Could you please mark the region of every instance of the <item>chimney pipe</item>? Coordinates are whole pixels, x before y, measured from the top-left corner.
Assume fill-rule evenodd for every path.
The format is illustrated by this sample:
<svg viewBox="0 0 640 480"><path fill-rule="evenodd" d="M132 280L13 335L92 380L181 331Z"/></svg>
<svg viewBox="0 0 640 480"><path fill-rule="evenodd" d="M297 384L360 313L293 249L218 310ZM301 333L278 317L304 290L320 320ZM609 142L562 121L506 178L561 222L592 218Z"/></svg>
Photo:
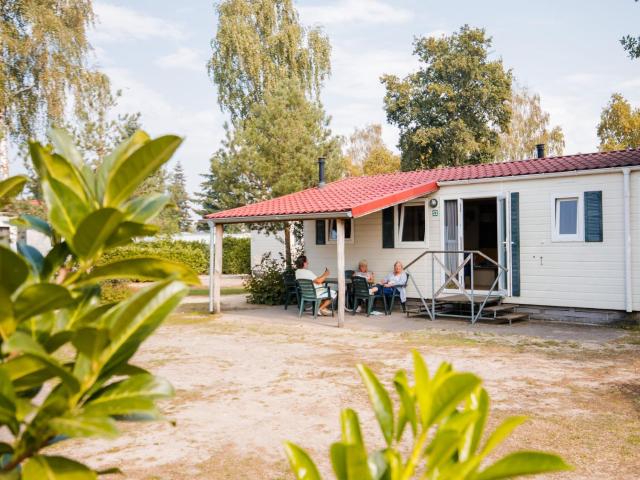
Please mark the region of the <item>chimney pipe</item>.
<svg viewBox="0 0 640 480"><path fill-rule="evenodd" d="M321 188L325 186L325 158L321 156L318 160L318 170L319 178L318 187Z"/></svg>
<svg viewBox="0 0 640 480"><path fill-rule="evenodd" d="M545 144L543 143L536 145L537 157L538 158L544 158L545 156Z"/></svg>

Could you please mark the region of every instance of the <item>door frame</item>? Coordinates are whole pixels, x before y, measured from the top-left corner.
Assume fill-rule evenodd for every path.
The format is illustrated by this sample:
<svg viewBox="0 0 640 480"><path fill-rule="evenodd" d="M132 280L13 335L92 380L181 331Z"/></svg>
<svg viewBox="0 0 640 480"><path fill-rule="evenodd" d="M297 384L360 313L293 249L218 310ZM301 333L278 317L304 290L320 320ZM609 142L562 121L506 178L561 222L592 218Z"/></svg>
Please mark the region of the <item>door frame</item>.
<svg viewBox="0 0 640 480"><path fill-rule="evenodd" d="M464 200L468 200L486 198L495 198L496 202L496 223L498 242L498 255L500 250L500 211L499 202L501 198L505 200L505 225L506 229L505 233L506 249L506 267L508 270L506 282L506 289L502 288L499 282L494 292L505 296L511 296L511 248L512 244L511 237L511 222L509 221L511 213L511 206L508 200L510 197L510 192L501 189L481 192L463 193L447 195L443 195L439 197L439 204L442 205L442 214L440 220L440 241L444 251L445 247L445 220L446 210L443 203L447 200L458 200L458 250L464 250ZM464 283L464 268L460 273L458 278L459 282L465 286L465 291L470 292L470 290ZM459 289L452 289L444 288L443 293L460 293ZM441 285L445 280L445 272L441 267L440 281ZM484 294L488 294L489 290L481 290L475 289L473 293Z"/></svg>

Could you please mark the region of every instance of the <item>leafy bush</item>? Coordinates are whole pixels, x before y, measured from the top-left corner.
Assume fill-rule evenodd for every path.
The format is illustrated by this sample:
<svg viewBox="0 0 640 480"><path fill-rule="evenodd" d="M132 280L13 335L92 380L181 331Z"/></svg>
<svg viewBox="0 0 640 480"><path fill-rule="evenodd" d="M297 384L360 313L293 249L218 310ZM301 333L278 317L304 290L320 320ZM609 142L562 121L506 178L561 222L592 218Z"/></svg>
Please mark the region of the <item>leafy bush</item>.
<svg viewBox="0 0 640 480"><path fill-rule="evenodd" d="M106 304L118 302L125 300L133 293L129 285L129 282L125 280L110 280L101 283L100 288L100 299L102 303Z"/></svg>
<svg viewBox="0 0 640 480"><path fill-rule="evenodd" d="M282 259L279 261L271 258L270 254L265 254L261 260L260 265L254 269L244 283L246 289L248 293L247 299L248 303L258 304L275 305L283 304L285 299L285 289L283 275L286 269L285 263Z"/></svg>
<svg viewBox="0 0 640 480"><path fill-rule="evenodd" d="M119 247L105 254L102 261L105 262L110 262L141 257L152 257L170 260L180 262L186 265L199 274L206 274L208 271L208 247L204 242L190 241L185 241L165 239L160 239L155 241L140 241L130 245Z"/></svg>
<svg viewBox="0 0 640 480"><path fill-rule="evenodd" d="M118 435L116 420L140 421L158 418L155 400L173 395L170 383L129 362L141 344L160 324L187 293L186 283L199 283L196 273L178 262L148 258L102 261L103 253L156 232L158 228L150 223L167 204L168 197L161 195L131 197L141 182L168 161L182 141L176 136L166 136L151 140L146 133L139 131L104 158L94 171L80 156L66 132L55 130L50 133L54 147L30 143L30 154L42 188L48 219L23 214L14 224L42 232L50 238L53 248L44 256L32 246L19 242L17 253L0 244L0 427L3 431L0 447L0 478L32 480L41 479L95 479L98 473L67 457L43 455L42 450L54 443L73 437L113 437ZM130 278L158 281L121 302L100 304L100 283ZM19 175L0 182L0 206L20 192L27 179Z"/></svg>
<svg viewBox="0 0 640 480"><path fill-rule="evenodd" d="M140 241L133 244L117 248L105 254L103 262L148 256L182 262L200 275L208 274L209 263L209 246L205 242L164 239L159 239L152 241ZM226 237L223 240L223 274L246 274L250 272L250 239Z"/></svg>
<svg viewBox="0 0 640 480"><path fill-rule="evenodd" d="M486 465L486 457L511 434L514 429L525 421L525 417L510 417L495 429L482 444L482 439L489 412L489 397L479 378L473 374L454 371L449 363L442 363L431 378L420 353L414 352L414 386L410 385L407 373L403 369L397 372L393 381L400 403L395 410L389 394L371 370L362 364L357 366L366 388L386 446L370 453L366 449L357 413L350 409L343 410L341 415L342 439L331 446L330 455L333 468L338 480L408 480L414 478L433 480L490 480L572 469L561 458L553 454L533 451L521 451L509 454L492 464ZM285 443L285 449L296 478L300 480L317 480L321 478L314 463L306 452L292 443ZM400 448L407 425L413 437L411 452L407 459L401 457L406 448Z"/></svg>
<svg viewBox="0 0 640 480"><path fill-rule="evenodd" d="M245 238L223 237L223 274L249 274L251 270L250 238Z"/></svg>

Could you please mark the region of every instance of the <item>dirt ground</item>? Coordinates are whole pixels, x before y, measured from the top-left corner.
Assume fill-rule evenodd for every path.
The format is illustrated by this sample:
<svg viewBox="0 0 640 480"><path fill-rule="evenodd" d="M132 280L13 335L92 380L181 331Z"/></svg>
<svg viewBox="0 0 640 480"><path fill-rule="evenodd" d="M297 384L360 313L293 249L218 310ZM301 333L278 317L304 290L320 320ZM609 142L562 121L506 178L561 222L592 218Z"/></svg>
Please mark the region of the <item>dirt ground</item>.
<svg viewBox="0 0 640 480"><path fill-rule="evenodd" d="M353 407L360 413L369 449L381 446L382 440L354 365L360 361L369 365L388 387L397 368L411 369L411 349L419 350L433 369L443 360L451 361L457 369L475 372L483 378L492 400L491 428L508 415L526 415L531 418L503 446L499 453L523 448L556 451L575 467L575 471L545 478L636 479L640 470L640 332L533 324L475 328L459 322L434 323L423 320L404 321L399 317L350 317L344 329L335 328L333 319L298 319L295 313L277 308L232 311L218 316L205 315L203 302L191 299L147 342L137 357L137 363L170 380L177 390L174 398L161 404L167 421L147 424L123 424L123 435L115 440L76 440L60 444L61 452L81 460L95 468L120 467L127 478L150 479L292 479L282 448L283 440L292 440L308 450L323 472L329 474L328 447L339 435L339 413L342 408Z"/></svg>

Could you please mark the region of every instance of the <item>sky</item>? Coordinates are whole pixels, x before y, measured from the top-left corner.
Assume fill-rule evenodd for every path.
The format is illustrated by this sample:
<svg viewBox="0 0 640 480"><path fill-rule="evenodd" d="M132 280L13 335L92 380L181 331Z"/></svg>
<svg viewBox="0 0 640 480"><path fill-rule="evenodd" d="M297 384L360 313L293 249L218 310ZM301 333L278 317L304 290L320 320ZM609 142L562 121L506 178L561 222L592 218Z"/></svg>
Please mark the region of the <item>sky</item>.
<svg viewBox="0 0 640 480"><path fill-rule="evenodd" d="M297 0L296 4L303 24L323 27L332 44L332 75L323 88L321 99L331 119L333 133L347 136L356 128L372 123L382 123L384 140L391 149L397 150L398 130L387 123L383 107L384 89L378 78L387 73L403 76L416 69L418 63L412 55L414 37L450 34L465 24L484 28L493 39L492 58L501 58L520 84L541 95L542 107L550 113L551 125L560 125L565 133L566 154L597 151L596 127L601 111L613 92L621 92L633 105L640 106L640 60L629 59L618 41L625 34L640 34L640 4L630 0L539 0L535 2L519 0L439 0ZM195 192L208 168L210 155L221 145L226 117L217 106L216 90L207 73L206 64L211 54L210 42L215 35L217 22L214 1L186 0L180 2L164 0L100 0L93 3L99 21L90 35L96 65L109 75L115 88L122 89L119 112L141 112L143 127L152 135L175 133L186 138L175 157L185 168L190 192Z"/></svg>

